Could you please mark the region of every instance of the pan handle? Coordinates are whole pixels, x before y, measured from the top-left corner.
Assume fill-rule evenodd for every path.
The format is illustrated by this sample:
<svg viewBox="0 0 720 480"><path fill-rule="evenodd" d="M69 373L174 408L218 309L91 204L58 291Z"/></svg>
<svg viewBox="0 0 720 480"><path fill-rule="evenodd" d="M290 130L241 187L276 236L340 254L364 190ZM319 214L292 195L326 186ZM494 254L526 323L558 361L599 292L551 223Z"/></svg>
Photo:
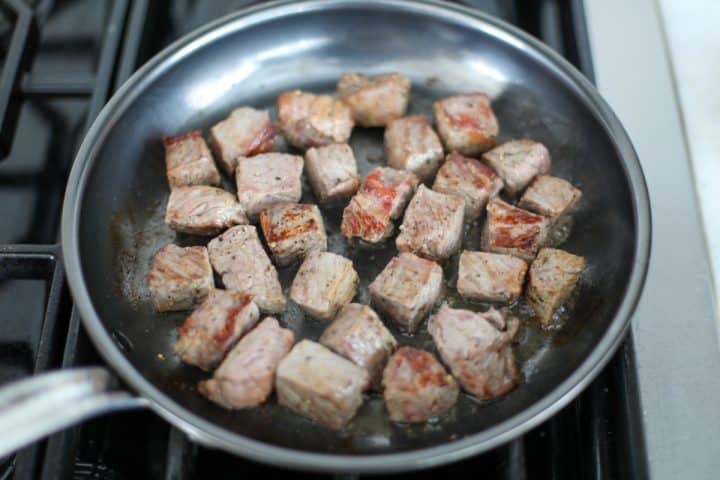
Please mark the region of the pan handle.
<svg viewBox="0 0 720 480"><path fill-rule="evenodd" d="M37 375L27 379L12 383L0 389L0 459L34 441L94 416L105 413L148 406L147 400L122 391L111 391L116 379L107 369L98 366L58 371Z"/></svg>

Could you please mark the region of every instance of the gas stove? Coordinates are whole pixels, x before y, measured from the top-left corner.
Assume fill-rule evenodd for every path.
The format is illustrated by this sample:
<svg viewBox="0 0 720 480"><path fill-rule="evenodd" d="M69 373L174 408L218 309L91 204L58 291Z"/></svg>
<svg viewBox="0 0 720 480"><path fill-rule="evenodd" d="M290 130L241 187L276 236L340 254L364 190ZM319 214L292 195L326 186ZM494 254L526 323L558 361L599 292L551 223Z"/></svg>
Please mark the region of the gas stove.
<svg viewBox="0 0 720 480"><path fill-rule="evenodd" d="M63 191L73 158L85 132L108 98L141 64L166 45L203 24L255 2L244 1L54 0L0 0L0 41L4 59L0 81L0 213L4 220L0 235L0 311L0 384L51 369L103 363L84 333L66 287L58 242L58 231ZM493 451L445 467L398 476L402 478L430 478L481 473L485 479L642 478L648 476L649 467L638 377L643 371L636 360L634 328L604 371L574 402L535 430ZM212 478L279 474L300 478L328 478L332 475L287 472L198 446L151 412L126 412L100 418L57 434L0 461L0 479L67 478L99 478L116 479L165 478L169 479ZM590 79L596 78L583 0L468 0L459 2L508 21L533 34L561 53Z"/></svg>

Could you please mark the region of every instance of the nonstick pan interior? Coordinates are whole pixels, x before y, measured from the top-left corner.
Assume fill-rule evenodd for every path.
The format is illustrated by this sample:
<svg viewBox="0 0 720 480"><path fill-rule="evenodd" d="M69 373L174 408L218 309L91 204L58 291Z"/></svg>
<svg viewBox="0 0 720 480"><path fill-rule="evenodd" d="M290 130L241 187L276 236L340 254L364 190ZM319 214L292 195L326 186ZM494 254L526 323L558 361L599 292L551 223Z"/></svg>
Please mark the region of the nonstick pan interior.
<svg viewBox="0 0 720 480"><path fill-rule="evenodd" d="M78 191L76 235L82 280L70 278L76 296L85 289L96 315L85 323L101 351L119 348L129 363L113 362L126 380L137 372L160 390L163 401L174 400L172 415L180 419L198 416L223 429L269 444L308 452L356 454L388 453L441 445L482 432L496 432L502 423L526 412L565 382L590 357L595 364L607 360L608 351L623 331L628 319L614 317L646 257L637 262L637 179L631 176L616 138L587 95L561 67L491 23L429 5L411 7L403 2L317 2L306 8L285 7L274 13L226 23L213 36L176 50L147 71L109 108L85 149L84 190ZM202 244L208 239L175 234L162 223L168 188L164 173L162 136L200 127L205 132L237 106L272 107L279 91L298 88L319 92L331 92L339 76L348 70L371 74L398 70L413 80L411 112L432 116L431 101L449 94L474 91L489 92L501 128L500 141L526 136L547 144L553 158L553 174L571 181L584 191L571 235L563 248L588 259L582 285L563 328L547 333L525 319L515 348L523 376L522 384L503 399L483 403L463 394L455 408L439 422L418 426L390 424L379 396L373 394L350 427L338 433L327 430L276 405L274 399L259 408L229 412L208 402L195 391L195 384L209 375L179 362L172 352L176 329L186 314L156 314L149 301L144 280L153 253L165 243ZM340 209L324 210L330 250L350 257L363 278L357 301L368 302L367 285L394 254L393 241L383 248L369 250L349 247L339 234ZM362 174L383 163L382 130L356 128L351 140ZM327 324L304 316L291 301L281 320L300 337L316 339ZM454 293L455 258L445 265L449 303L464 306ZM400 336L402 342L435 351L424 325L415 337ZM465 248L477 249L479 228L473 225L466 234ZM282 283L287 291L296 267L281 270ZM314 202L307 184L303 201ZM522 304L514 310L523 316Z"/></svg>

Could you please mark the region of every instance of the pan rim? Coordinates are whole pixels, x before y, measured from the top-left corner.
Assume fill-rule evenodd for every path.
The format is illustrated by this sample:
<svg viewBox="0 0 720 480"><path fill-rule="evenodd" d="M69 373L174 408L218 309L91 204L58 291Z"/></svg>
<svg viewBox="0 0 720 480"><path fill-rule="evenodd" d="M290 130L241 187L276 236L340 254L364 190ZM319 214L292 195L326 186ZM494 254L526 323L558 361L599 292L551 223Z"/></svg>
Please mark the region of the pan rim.
<svg viewBox="0 0 720 480"><path fill-rule="evenodd" d="M540 424L569 403L591 382L608 362L623 339L642 291L649 263L651 230L649 194L637 155L627 134L619 120L591 83L567 61L549 47L517 28L482 12L436 0L409 2L401 0L280 0L235 12L199 28L162 50L136 71L115 93L91 125L77 153L68 181L64 201L61 226L62 255L71 292L83 323L92 341L104 359L132 389L147 400L154 411L183 431L193 440L212 448L218 448L258 461L288 468L330 472L377 473L416 470L456 461L506 443ZM94 308L82 274L79 239L80 207L90 170L97 158L97 153L115 119L151 83L180 60L217 39L241 30L270 20L315 10L346 7L363 8L384 8L427 15L487 32L501 41L511 43L558 73L575 88L587 107L604 126L623 162L623 167L630 186L635 224L635 249L633 253L633 266L624 296L609 327L594 349L573 372L550 392L517 414L490 428L456 441L437 446L395 453L350 455L307 452L272 445L229 431L201 417L174 401L136 370L113 341Z"/></svg>

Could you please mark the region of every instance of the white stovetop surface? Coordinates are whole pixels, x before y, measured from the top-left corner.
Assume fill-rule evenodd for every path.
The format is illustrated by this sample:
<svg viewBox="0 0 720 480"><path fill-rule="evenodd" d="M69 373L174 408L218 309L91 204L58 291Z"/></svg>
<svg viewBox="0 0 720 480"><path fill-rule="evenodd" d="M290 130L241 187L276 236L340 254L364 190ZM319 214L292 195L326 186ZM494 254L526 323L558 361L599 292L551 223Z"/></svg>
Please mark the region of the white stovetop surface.
<svg viewBox="0 0 720 480"><path fill-rule="evenodd" d="M660 10L671 60L671 64L695 180L715 283L715 298L720 300L720 27L720 0L659 0Z"/></svg>
<svg viewBox="0 0 720 480"><path fill-rule="evenodd" d="M718 340L717 290L713 288L712 276L720 280L720 164L720 0L584 0L597 86L627 129L640 158L648 186L652 216L652 252L645 286L632 321L632 338L650 475L654 479L719 479L720 463L720 351Z"/></svg>

